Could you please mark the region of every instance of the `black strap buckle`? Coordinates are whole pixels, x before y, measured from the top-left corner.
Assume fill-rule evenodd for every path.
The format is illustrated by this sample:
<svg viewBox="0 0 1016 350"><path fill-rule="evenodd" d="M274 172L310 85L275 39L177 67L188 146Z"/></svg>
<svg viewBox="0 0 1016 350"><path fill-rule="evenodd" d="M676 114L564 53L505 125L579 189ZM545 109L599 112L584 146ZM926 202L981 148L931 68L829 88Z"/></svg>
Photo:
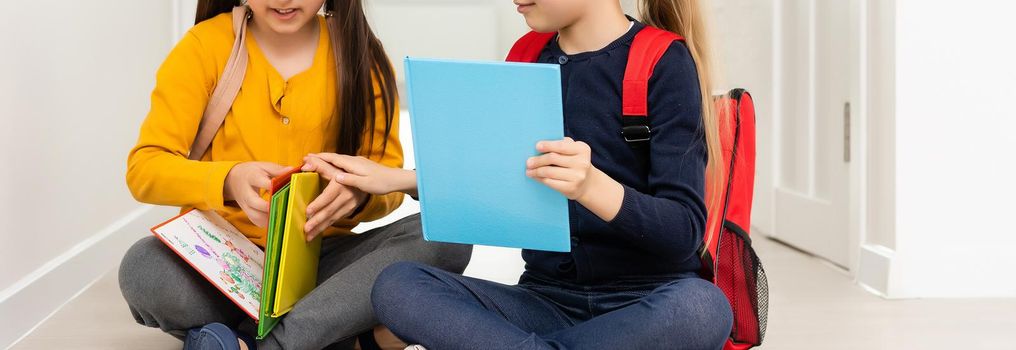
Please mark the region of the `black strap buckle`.
<svg viewBox="0 0 1016 350"><path fill-rule="evenodd" d="M622 127L621 134L625 141L634 147L643 142L649 141L651 136L651 130L649 126L649 121L647 116L636 116L622 115Z"/></svg>
<svg viewBox="0 0 1016 350"><path fill-rule="evenodd" d="M648 125L629 125L623 127L621 133L625 141L629 143L635 143L649 141L651 135L651 131Z"/></svg>

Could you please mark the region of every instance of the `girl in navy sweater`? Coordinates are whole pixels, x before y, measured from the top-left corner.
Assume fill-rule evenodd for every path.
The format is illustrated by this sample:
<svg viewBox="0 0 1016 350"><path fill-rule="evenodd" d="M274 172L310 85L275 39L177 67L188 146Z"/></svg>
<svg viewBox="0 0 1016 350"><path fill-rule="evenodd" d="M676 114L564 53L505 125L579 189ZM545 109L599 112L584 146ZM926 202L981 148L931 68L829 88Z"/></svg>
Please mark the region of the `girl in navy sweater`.
<svg viewBox="0 0 1016 350"><path fill-rule="evenodd" d="M705 174L718 174L719 141L712 109L706 36L699 0L639 0L645 24L624 15L619 0L514 0L530 27L539 32L559 33L542 52L538 62L561 64L566 139L541 141L535 147L542 155L528 159L526 175L569 197L573 251L566 253L523 250L526 268L517 285L511 286L467 277L416 263L400 262L385 269L375 283L372 296L377 317L402 339L435 349L721 349L731 329L732 317L728 301L716 286L696 275L701 265L697 254L706 226ZM621 135L622 83L632 39L648 24L683 35L685 42L673 42L655 68L649 86L649 121L653 136L641 147L631 147ZM414 172L384 167L366 159L332 154L309 155L306 170L318 171L337 181L371 193L406 192L415 196L416 184Z"/></svg>

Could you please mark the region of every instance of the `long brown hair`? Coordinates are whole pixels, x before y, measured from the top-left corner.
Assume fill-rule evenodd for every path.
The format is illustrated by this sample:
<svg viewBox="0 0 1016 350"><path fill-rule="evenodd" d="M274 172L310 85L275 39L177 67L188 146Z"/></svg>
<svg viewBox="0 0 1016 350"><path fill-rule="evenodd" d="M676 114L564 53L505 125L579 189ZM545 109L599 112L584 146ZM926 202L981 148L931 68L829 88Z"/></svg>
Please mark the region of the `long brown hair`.
<svg viewBox="0 0 1016 350"><path fill-rule="evenodd" d="M370 27L360 0L325 0L325 12L333 18L327 21L334 54L338 84L337 89L336 112L340 120L336 151L343 154L354 155L364 151L360 149L364 135L368 137L370 148L374 143L374 133L377 108L374 101L375 79L379 85L380 95L385 123L385 141L389 137L395 117L398 95L394 72L383 46ZM233 7L242 5L240 0L199 0L195 18L195 24L231 11ZM388 142L384 142L381 155ZM342 34L340 39L333 34Z"/></svg>
<svg viewBox="0 0 1016 350"><path fill-rule="evenodd" d="M719 196L724 176L723 158L719 132L719 121L711 94L713 87L713 76L708 27L700 0L639 0L639 16L645 24L673 32L683 37L697 68L701 97L703 126L707 145L708 162L706 171L707 195L705 199L708 211L714 214L719 208L720 203ZM711 217L705 229L712 233L719 224L718 217Z"/></svg>

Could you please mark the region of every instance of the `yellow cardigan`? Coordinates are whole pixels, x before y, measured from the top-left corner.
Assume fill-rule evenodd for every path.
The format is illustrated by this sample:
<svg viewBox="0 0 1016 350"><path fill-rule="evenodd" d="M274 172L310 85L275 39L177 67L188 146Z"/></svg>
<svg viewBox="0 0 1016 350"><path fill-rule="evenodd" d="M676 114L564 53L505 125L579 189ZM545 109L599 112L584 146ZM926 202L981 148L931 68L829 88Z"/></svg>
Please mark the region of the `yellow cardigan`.
<svg viewBox="0 0 1016 350"><path fill-rule="evenodd" d="M254 226L235 202L223 202L223 186L226 175L235 164L247 161L263 161L294 167L300 164L308 153L335 152L339 117L335 111L337 87L333 53L323 17L319 17L320 37L312 66L286 81L268 62L251 35L246 41L250 59L241 89L207 153L200 162L186 159L205 107L228 58L233 39L230 13L226 13L198 24L186 33L158 70L156 86L152 94L150 110L141 128L137 145L130 151L126 177L128 187L137 201L154 204L215 210L258 245L265 246L265 229ZM388 166L402 168L403 158L396 113L384 153L384 117L382 101L375 88L376 128L366 131L360 155ZM360 222L378 219L388 214L401 204L404 194L394 193L380 196L370 196L362 210L352 218L340 220L325 231L324 236L347 234ZM373 147L368 146L370 133L375 134Z"/></svg>

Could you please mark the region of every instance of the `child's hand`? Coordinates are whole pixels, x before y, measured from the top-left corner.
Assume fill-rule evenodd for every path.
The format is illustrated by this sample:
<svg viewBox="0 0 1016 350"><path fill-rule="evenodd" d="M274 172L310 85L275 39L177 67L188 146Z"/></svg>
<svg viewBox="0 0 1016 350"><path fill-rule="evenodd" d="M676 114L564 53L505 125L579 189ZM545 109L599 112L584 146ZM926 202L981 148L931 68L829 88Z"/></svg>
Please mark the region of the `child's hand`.
<svg viewBox="0 0 1016 350"><path fill-rule="evenodd" d="M388 167L365 158L331 153L311 154L305 158L304 171L314 171L326 178L332 179L344 185L354 187L371 194L381 195L393 192L410 192L415 193L416 181L414 172L407 170Z"/></svg>
<svg viewBox="0 0 1016 350"><path fill-rule="evenodd" d="M228 172L223 188L224 199L236 201L240 207L254 224L260 227L266 227L268 222L269 203L261 197L258 189L270 190L272 178L287 173L292 168L268 162L244 162L236 165Z"/></svg>
<svg viewBox="0 0 1016 350"><path fill-rule="evenodd" d="M526 175L563 194L568 198L577 202L605 221L609 222L615 218L621 207L624 196L624 187L605 173L591 165L591 149L586 143L566 137L562 140L556 141L542 141L537 144L537 150L546 154L528 158Z"/></svg>
<svg viewBox="0 0 1016 350"><path fill-rule="evenodd" d="M527 167L526 175L565 195L569 199L576 200L584 195L588 189L588 179L594 168L591 163L591 150L588 144L565 137L564 139L555 141L542 141L537 143L536 148L542 155L529 158L526 163Z"/></svg>
<svg viewBox="0 0 1016 350"><path fill-rule="evenodd" d="M368 194L354 187L347 186L333 181L328 181L327 185L320 195L307 206L307 221L304 228L307 242L311 240L337 221L343 218L347 218L366 202Z"/></svg>

